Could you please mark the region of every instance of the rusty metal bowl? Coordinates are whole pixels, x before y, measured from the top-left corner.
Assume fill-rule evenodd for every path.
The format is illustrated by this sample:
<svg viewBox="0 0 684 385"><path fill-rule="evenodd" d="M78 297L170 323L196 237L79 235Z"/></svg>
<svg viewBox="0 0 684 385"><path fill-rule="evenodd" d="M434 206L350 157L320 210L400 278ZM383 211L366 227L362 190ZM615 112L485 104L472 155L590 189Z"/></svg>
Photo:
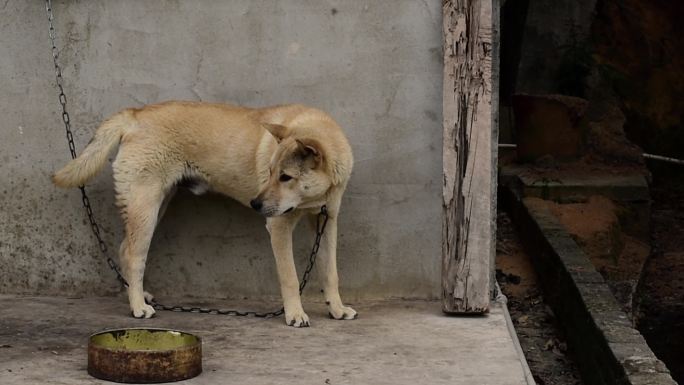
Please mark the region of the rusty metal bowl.
<svg viewBox="0 0 684 385"><path fill-rule="evenodd" d="M178 381L188 379L198 375L202 372L201 339L195 335L174 330L149 328L132 328L128 329L109 330L90 335L88 347L88 373L97 378L111 381L127 383L156 383Z"/></svg>

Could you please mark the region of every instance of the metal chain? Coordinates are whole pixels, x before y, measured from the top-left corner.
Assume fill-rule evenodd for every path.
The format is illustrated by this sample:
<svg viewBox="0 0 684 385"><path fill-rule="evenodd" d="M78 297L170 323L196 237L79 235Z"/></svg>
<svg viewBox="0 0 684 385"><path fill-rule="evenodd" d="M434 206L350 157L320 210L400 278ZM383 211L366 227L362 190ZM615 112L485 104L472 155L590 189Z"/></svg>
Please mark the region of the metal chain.
<svg viewBox="0 0 684 385"><path fill-rule="evenodd" d="M62 71L59 62L59 51L56 45L56 33L53 21L54 20L52 8L51 0L46 0L45 4L49 25L49 34L57 87L59 92L59 100L62 110L62 120L65 127L65 131L69 149L72 159L77 157L73 135L71 128L69 113L67 111L67 99L64 91ZM95 219L88 195L84 186L79 186L83 207L85 208L91 230L97 241L100 250L107 259L108 266L117 274L117 279L124 287L128 287L128 284L122 275L118 266L108 254L108 249L106 244L102 238L99 226Z"/></svg>
<svg viewBox="0 0 684 385"><path fill-rule="evenodd" d="M49 25L49 35L57 86L59 93L59 101L62 108L62 117L69 149L72 159L77 157L73 135L70 122L70 117L67 111L67 99L64 91L62 71L59 62L59 51L56 45L56 32L54 26L54 19L51 0L46 0L45 4ZM284 314L284 309L268 312L244 311L226 309L195 307L172 305L164 305L152 299L151 304L155 309L171 311L240 316L253 316L263 318L275 317ZM100 228L95 219L88 195L84 186L79 186L83 206L86 211L91 230L97 241L100 250L106 258L107 264L115 272L117 280L125 287L129 286L115 261L108 254L108 248L101 235ZM308 281L311 271L314 266L322 237L328 220L327 206L323 205L318 215L315 241L309 259L308 263L299 286L299 291L301 295Z"/></svg>
<svg viewBox="0 0 684 385"><path fill-rule="evenodd" d="M172 305L165 305L158 302L153 299L150 304L157 310L163 310L179 312L201 313L221 315L246 316L252 316L260 318L268 318L280 316L284 313L284 308L269 312L246 311L242 311L230 309L195 307ZM325 204L319 213L317 217L315 241L310 254L308 264L305 270L299 285L299 294L301 295L308 282L310 274L315 264L322 237L329 218Z"/></svg>

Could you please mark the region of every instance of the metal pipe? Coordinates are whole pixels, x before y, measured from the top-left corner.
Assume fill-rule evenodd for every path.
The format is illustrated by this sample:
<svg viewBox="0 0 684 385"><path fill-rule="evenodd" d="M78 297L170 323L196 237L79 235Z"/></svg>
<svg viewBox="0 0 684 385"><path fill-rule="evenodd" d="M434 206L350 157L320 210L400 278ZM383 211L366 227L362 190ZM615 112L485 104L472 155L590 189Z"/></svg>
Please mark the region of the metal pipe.
<svg viewBox="0 0 684 385"><path fill-rule="evenodd" d="M657 155L645 153L643 155L644 158L656 160L675 164L684 165L684 160L677 159L675 158Z"/></svg>

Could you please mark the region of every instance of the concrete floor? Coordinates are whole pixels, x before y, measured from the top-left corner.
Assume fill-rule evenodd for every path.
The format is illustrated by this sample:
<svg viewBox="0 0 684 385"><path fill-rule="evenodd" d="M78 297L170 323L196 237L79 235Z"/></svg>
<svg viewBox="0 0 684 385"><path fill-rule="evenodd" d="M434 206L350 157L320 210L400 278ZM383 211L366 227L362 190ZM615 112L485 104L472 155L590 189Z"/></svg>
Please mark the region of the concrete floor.
<svg viewBox="0 0 684 385"><path fill-rule="evenodd" d="M523 369L507 327L502 307L497 303L487 317L450 317L443 315L438 302L401 301L355 304L360 316L356 321L336 321L327 318L324 304L304 303L312 322L312 327L301 329L287 328L282 318L270 319L239 318L223 316L158 312L157 317L149 320L136 320L129 317L126 303L120 298L80 298L0 296L0 384L103 384L86 373L86 344L88 334L107 328L142 326L175 328L196 333L203 338L204 372L187 384L428 384L525 384ZM246 308L254 305L239 303Z"/></svg>

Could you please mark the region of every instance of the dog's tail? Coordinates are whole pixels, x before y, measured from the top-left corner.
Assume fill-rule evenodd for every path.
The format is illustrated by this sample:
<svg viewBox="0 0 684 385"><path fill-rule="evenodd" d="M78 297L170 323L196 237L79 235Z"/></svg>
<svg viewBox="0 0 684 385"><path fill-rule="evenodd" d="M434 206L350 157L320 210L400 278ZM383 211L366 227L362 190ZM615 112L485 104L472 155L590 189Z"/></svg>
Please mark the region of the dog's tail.
<svg viewBox="0 0 684 385"><path fill-rule="evenodd" d="M119 143L126 127L133 123L133 118L131 110L125 110L113 116L102 124L98 129L96 133L82 153L53 175L52 180L55 185L65 188L82 186L102 169L106 162L109 154Z"/></svg>

